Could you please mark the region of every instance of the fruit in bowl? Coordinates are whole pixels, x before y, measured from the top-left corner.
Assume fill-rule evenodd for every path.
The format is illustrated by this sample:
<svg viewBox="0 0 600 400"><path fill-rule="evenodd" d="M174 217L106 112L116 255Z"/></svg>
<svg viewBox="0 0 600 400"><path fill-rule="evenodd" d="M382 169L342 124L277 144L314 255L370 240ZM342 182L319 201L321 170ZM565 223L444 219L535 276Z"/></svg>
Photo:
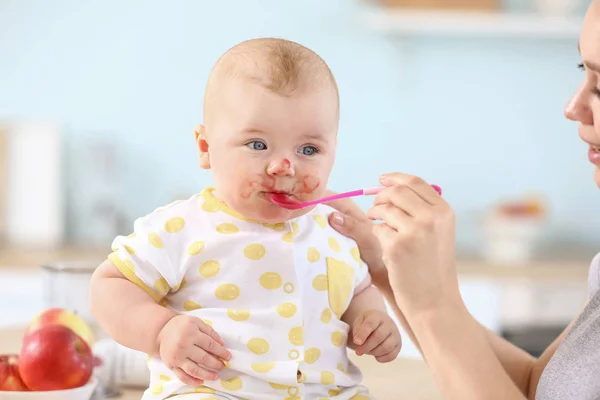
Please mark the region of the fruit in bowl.
<svg viewBox="0 0 600 400"><path fill-rule="evenodd" d="M43 327L56 324L66 326L79 336L92 348L94 340L92 331L88 324L80 317L74 313L68 310L59 308L49 308L36 315L30 322L25 332L25 336Z"/></svg>
<svg viewBox="0 0 600 400"><path fill-rule="evenodd" d="M8 355L0 355L0 391L27 391L29 390L22 380L18 368L18 355L12 354Z"/></svg>
<svg viewBox="0 0 600 400"><path fill-rule="evenodd" d="M19 359L18 368L22 380L29 389L35 391L68 389L82 386L89 381L92 373L94 361L91 349L83 339L70 329L62 325L48 325L31 332L24 337Z"/></svg>

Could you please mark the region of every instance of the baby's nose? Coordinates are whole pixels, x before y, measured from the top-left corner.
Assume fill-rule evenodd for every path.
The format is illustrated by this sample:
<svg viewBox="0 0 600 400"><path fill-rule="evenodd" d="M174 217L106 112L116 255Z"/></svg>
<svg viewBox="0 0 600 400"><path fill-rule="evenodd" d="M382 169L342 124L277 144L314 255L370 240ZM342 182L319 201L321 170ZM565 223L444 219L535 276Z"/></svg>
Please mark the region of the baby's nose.
<svg viewBox="0 0 600 400"><path fill-rule="evenodd" d="M286 158L283 159L275 160L270 163L267 169L267 174L275 176L293 176L295 172L294 173L294 168L291 162Z"/></svg>

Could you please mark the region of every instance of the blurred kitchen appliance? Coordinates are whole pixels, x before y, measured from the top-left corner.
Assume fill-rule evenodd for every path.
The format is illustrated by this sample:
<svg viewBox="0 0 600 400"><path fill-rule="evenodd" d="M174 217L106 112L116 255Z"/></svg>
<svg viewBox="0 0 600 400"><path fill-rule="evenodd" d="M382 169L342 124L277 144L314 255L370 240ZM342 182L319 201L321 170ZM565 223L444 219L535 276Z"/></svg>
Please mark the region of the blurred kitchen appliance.
<svg viewBox="0 0 600 400"><path fill-rule="evenodd" d="M61 129L56 124L31 121L9 124L7 129L6 142L7 153L6 160L7 173L5 219L5 235L9 244L17 246L51 248L59 245L63 242L64 226L63 193L64 189L61 165L62 152L61 145Z"/></svg>

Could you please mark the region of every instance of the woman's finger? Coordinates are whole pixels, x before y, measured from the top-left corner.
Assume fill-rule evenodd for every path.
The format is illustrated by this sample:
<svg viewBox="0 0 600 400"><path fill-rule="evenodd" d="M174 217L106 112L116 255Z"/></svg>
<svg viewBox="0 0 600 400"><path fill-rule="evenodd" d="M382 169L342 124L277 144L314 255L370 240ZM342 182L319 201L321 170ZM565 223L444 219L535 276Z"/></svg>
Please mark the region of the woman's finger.
<svg viewBox="0 0 600 400"><path fill-rule="evenodd" d="M409 188L421 197L427 202L433 205L438 204L443 201L441 197L433 187L422 179L418 177L406 174L395 172L396 173L391 173L380 176L380 181L383 186L391 187L396 185L405 186Z"/></svg>
<svg viewBox="0 0 600 400"><path fill-rule="evenodd" d="M377 205L368 210L367 215L374 220L381 220L390 227L397 231L402 232L406 231L409 227L413 225L412 217L402 210L389 203Z"/></svg>

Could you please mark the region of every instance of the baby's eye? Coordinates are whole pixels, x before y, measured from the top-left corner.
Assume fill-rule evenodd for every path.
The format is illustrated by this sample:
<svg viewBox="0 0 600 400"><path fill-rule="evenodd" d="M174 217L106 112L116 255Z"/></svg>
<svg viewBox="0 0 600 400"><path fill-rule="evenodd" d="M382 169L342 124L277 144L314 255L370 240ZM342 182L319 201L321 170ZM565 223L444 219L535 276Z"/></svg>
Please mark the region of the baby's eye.
<svg viewBox="0 0 600 400"><path fill-rule="evenodd" d="M252 141L246 144L246 145L254 150L266 150L266 148L267 148L265 143L261 141Z"/></svg>
<svg viewBox="0 0 600 400"><path fill-rule="evenodd" d="M312 146L305 146L301 148L300 151L303 155L311 156L318 153L319 151L316 147Z"/></svg>

